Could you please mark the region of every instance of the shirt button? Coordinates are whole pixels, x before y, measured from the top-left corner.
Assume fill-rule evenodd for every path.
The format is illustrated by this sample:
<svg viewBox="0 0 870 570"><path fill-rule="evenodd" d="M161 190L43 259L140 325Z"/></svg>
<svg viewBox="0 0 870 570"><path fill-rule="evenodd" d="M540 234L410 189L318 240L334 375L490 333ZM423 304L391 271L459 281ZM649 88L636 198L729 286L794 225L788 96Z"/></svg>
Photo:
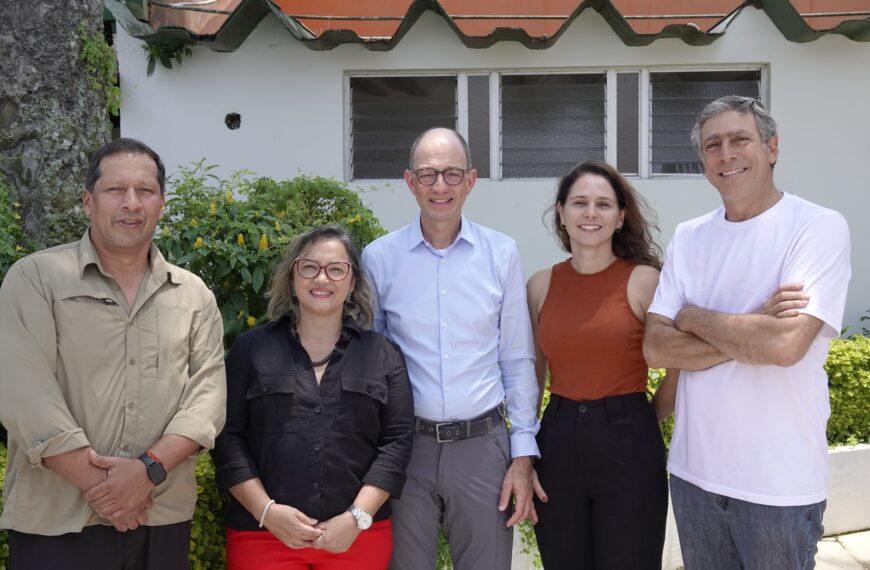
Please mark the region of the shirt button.
<svg viewBox="0 0 870 570"><path fill-rule="evenodd" d="M587 411L587 406L583 404L580 404L578 407L578 411L581 413L586 413Z"/></svg>
<svg viewBox="0 0 870 570"><path fill-rule="evenodd" d="M446 294L446 290L441 290L441 294L444 295Z"/></svg>
<svg viewBox="0 0 870 570"><path fill-rule="evenodd" d="M314 490L318 490L320 487L320 483L316 482L312 484L312 486Z"/></svg>
<svg viewBox="0 0 870 570"><path fill-rule="evenodd" d="M120 447L121 451L125 452L129 452L130 450L130 446L126 444L125 444Z"/></svg>
<svg viewBox="0 0 870 570"><path fill-rule="evenodd" d="M447 322L443 322L442 325L442 326L446 328L448 326Z"/></svg>
<svg viewBox="0 0 870 570"><path fill-rule="evenodd" d="M135 359L130 359L129 363L132 365L135 365L136 361Z"/></svg>
<svg viewBox="0 0 870 570"><path fill-rule="evenodd" d="M133 402L131 402L127 404L127 408L131 410L133 410L135 407L135 403Z"/></svg>
<svg viewBox="0 0 870 570"><path fill-rule="evenodd" d="M316 413L320 413L321 411L321 407L319 406L315 406L314 411Z"/></svg>
<svg viewBox="0 0 870 570"><path fill-rule="evenodd" d="M321 446L320 444L316 444L313 446L313 450L316 452L318 452L321 450Z"/></svg>
<svg viewBox="0 0 870 570"><path fill-rule="evenodd" d="M449 359L449 355L445 354L443 356L444 359Z"/></svg>
<svg viewBox="0 0 870 570"><path fill-rule="evenodd" d="M261 392L268 392L269 389L268 386L263 386L260 388Z"/></svg>

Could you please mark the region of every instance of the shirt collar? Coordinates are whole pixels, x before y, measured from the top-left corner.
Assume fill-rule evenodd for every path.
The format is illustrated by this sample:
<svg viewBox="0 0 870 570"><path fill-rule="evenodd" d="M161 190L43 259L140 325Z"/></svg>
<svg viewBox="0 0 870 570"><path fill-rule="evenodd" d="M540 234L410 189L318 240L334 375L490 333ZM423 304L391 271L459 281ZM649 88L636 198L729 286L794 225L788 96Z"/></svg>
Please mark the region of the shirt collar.
<svg viewBox="0 0 870 570"><path fill-rule="evenodd" d="M351 316L345 316L343 320L341 333L339 339L339 345L343 341L347 341L354 337L360 337L364 331L356 321ZM269 326L286 326L290 333L292 338L296 339L295 324L288 315L284 315L277 321Z"/></svg>
<svg viewBox="0 0 870 570"><path fill-rule="evenodd" d="M168 280L175 284L181 283L181 270L175 266L167 262L157 247L152 243L149 250L149 262L151 277L161 283ZM108 275L104 269L91 239L90 238L90 227L85 232L79 244L79 275L83 280L85 269L91 265L96 265L99 272L103 275Z"/></svg>
<svg viewBox="0 0 870 570"><path fill-rule="evenodd" d="M419 246L427 243L422 233L420 214L418 215L415 222L410 225L409 232L408 249L411 250ZM476 239L470 222L463 216L461 216L461 222L459 234L454 242L447 249L451 247L461 239L472 245L476 245Z"/></svg>

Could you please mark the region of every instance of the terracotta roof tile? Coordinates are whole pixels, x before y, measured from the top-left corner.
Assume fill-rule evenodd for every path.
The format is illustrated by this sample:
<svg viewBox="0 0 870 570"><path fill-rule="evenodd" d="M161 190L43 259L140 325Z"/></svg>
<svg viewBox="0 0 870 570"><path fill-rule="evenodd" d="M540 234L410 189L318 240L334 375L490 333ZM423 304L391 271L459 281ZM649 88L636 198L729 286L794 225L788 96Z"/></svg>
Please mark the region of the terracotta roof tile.
<svg viewBox="0 0 870 570"><path fill-rule="evenodd" d="M357 0L353 2L346 0L149 0L148 24L155 33L142 39L158 42L163 29L175 29L171 36L177 42L179 30L187 34L187 43L213 43L216 49L234 49L243 39L220 36L246 36L268 12L265 5L302 41L314 49L329 49L339 43L360 42L373 49L391 49L424 11L433 11L442 15L456 30L460 40L472 47L484 47L505 39L521 41L529 47L548 47L578 14L588 8L597 9L625 42L634 45L647 44L659 37L680 37L692 44L710 43L725 30L728 16L748 5L760 6L789 40L808 41L828 32L843 33L856 40L870 41L870 0L671 0ZM238 21L234 27L227 23Z"/></svg>

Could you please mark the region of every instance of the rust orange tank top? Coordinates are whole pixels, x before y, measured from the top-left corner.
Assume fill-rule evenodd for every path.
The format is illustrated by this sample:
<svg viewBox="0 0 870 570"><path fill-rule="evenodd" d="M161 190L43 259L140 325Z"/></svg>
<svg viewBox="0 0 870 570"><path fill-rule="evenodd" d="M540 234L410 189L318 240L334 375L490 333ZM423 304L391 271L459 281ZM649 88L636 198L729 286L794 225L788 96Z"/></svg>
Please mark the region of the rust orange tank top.
<svg viewBox="0 0 870 570"><path fill-rule="evenodd" d="M538 340L550 368L550 392L574 400L594 400L609 396L646 391L647 366L642 353L644 325L631 310L627 295L628 280L636 264L619 258L597 274L579 274L570 263L570 259L553 266L548 291L538 319Z"/></svg>

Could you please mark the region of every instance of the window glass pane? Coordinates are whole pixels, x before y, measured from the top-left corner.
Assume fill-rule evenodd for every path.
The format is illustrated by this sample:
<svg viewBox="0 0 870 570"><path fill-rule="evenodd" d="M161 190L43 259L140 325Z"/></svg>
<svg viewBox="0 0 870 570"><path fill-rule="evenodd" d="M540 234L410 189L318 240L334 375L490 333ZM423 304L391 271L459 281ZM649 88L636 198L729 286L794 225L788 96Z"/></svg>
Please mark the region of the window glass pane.
<svg viewBox="0 0 870 570"><path fill-rule="evenodd" d="M353 179L390 179L401 178L408 161L410 146L419 134L429 128L439 126L456 128L456 80L455 76L437 77L351 77L351 162Z"/></svg>
<svg viewBox="0 0 870 570"><path fill-rule="evenodd" d="M491 176L490 165L490 134L489 75L483 76L469 76L467 80L468 84L468 141L474 166L478 171L478 177L488 178Z"/></svg>
<svg viewBox="0 0 870 570"><path fill-rule="evenodd" d="M639 169L639 73L617 73L617 168L621 173L629 175L638 175Z"/></svg>
<svg viewBox="0 0 870 570"><path fill-rule="evenodd" d="M698 114L706 104L719 97L726 95L759 96L760 70L744 71L678 72L650 73L652 103L650 123L651 137L651 173L659 174L703 173L703 168L691 144L690 133Z"/></svg>
<svg viewBox="0 0 870 570"><path fill-rule="evenodd" d="M577 74L573 75L550 74L546 75L504 75L501 79L501 122L502 178L533 177L560 177L577 163L589 159L605 159L605 74Z"/></svg>

